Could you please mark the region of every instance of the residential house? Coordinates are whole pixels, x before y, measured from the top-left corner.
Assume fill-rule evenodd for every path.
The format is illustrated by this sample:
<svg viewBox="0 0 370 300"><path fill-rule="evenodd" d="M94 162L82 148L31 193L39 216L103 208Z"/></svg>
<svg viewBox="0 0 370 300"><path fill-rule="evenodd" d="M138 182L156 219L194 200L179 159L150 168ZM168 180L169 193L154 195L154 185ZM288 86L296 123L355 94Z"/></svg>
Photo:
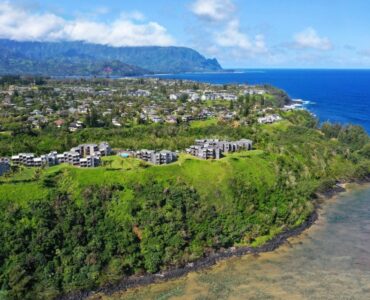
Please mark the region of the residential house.
<svg viewBox="0 0 370 300"><path fill-rule="evenodd" d="M163 123L163 119L160 117L156 115L153 115L149 116L150 120L154 123Z"/></svg>
<svg viewBox="0 0 370 300"><path fill-rule="evenodd" d="M138 97L149 97L151 94L151 92L146 90L139 90L141 89L134 91L129 91L128 94L129 96Z"/></svg>
<svg viewBox="0 0 370 300"><path fill-rule="evenodd" d="M52 108L46 108L45 112L47 113L45 114L51 115L55 112L54 111Z"/></svg>
<svg viewBox="0 0 370 300"><path fill-rule="evenodd" d="M42 114L43 113L39 110L36 109L34 110L29 114L36 116L41 116Z"/></svg>
<svg viewBox="0 0 370 300"><path fill-rule="evenodd" d="M122 127L122 124L118 122L116 118L113 118L112 121L113 126L118 127Z"/></svg>
<svg viewBox="0 0 370 300"><path fill-rule="evenodd" d="M64 125L65 121L61 119L59 119L54 122L54 123L57 128L60 128Z"/></svg>
<svg viewBox="0 0 370 300"><path fill-rule="evenodd" d="M235 101L239 98L236 95L228 93L222 93L221 95L220 93L220 98L224 99L223 100L231 101Z"/></svg>
<svg viewBox="0 0 370 300"><path fill-rule="evenodd" d="M177 118L174 116L168 116L165 121L166 123L171 124L177 124Z"/></svg>
<svg viewBox="0 0 370 300"><path fill-rule="evenodd" d="M212 92L207 91L201 96L201 100L203 101L210 100L215 100L217 99L217 95L216 94Z"/></svg>
<svg viewBox="0 0 370 300"><path fill-rule="evenodd" d="M189 94L189 101L193 101L194 102L200 100L200 97L198 93L192 92L190 93Z"/></svg>
<svg viewBox="0 0 370 300"><path fill-rule="evenodd" d="M179 99L179 96L176 94L170 94L169 97L170 100L175 101Z"/></svg>
<svg viewBox="0 0 370 300"><path fill-rule="evenodd" d="M75 131L79 130L83 128L83 123L80 121L75 121L77 122L72 122L69 126L69 131L72 132L77 132Z"/></svg>
<svg viewBox="0 0 370 300"><path fill-rule="evenodd" d="M246 95L262 95L266 94L266 91L263 89L253 88L249 88L244 91L245 96Z"/></svg>
<svg viewBox="0 0 370 300"><path fill-rule="evenodd" d="M268 116L258 118L258 123L263 124L271 124L282 120L282 118L278 115L275 114L271 115L266 115Z"/></svg>

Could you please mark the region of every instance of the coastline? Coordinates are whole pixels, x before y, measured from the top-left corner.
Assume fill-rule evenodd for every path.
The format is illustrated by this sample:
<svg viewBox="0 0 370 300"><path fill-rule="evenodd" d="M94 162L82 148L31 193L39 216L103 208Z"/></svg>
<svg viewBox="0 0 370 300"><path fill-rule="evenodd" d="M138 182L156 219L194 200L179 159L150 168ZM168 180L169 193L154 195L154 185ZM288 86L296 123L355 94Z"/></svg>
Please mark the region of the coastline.
<svg viewBox="0 0 370 300"><path fill-rule="evenodd" d="M239 257L252 254L257 255L263 253L273 252L288 241L288 239L299 236L308 229L312 227L318 219L320 215L319 211L322 204L340 194L345 192L349 192L353 189L349 185L357 185L361 186L370 183L370 178L363 180L356 180L339 182L329 190L320 194L316 194L312 200L314 205L314 209L308 218L302 224L295 228L286 230L280 233L261 246L253 248L249 246L241 247L233 247L226 249L222 249L205 257L199 259L182 267L170 269L164 272L153 274L148 274L141 276L131 276L114 283L89 291L82 291L71 293L56 298L60 300L77 300L90 298L99 299L104 295L112 295L119 292L124 292L130 289L147 286L152 284L161 283L182 277L192 272L195 272L209 268L224 260L235 257Z"/></svg>

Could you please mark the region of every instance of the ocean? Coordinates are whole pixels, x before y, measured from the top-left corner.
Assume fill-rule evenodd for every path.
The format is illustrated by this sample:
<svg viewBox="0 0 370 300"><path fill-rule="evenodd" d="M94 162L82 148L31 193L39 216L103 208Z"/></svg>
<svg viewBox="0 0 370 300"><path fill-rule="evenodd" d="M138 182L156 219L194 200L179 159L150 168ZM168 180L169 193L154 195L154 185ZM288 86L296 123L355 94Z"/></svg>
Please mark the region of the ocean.
<svg viewBox="0 0 370 300"><path fill-rule="evenodd" d="M157 75L155 77L174 79L184 79L217 84L237 83L260 84L270 84L286 91L292 99L301 99L307 101L306 107L318 117L321 122L328 121L345 124L349 123L353 124L362 125L370 134L370 70L336 70L302 69L259 69L257 70L248 70L230 73L200 73Z"/></svg>

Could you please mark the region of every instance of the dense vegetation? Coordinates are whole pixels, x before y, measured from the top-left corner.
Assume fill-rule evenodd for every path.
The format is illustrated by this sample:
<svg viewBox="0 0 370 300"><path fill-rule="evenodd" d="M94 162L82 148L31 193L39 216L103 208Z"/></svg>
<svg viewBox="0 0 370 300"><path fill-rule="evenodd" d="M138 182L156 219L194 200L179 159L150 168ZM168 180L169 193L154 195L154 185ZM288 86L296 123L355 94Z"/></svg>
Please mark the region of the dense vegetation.
<svg viewBox="0 0 370 300"><path fill-rule="evenodd" d="M188 48L174 47L113 47L77 42L19 42L8 40L0 40L0 74L37 74L58 76L73 75L106 75L108 67L112 71L108 73L119 76L128 75L136 75L151 72L158 72L162 73L175 72L220 71L221 67L216 60L207 59L194 50Z"/></svg>
<svg viewBox="0 0 370 300"><path fill-rule="evenodd" d="M108 140L115 146L163 148L182 148L191 144L196 137L253 138L256 150L232 154L218 161L202 161L183 154L178 162L171 165L156 167L131 159L108 157L104 167L86 170L61 165L46 169L25 169L0 179L0 288L0 299L49 299L60 294L82 289L88 289L135 274L151 273L182 265L224 247L243 245L260 245L281 231L301 224L314 209L311 200L316 190L325 191L338 180L363 179L370 174L370 140L361 127L325 124L319 130L316 120L303 110L285 113L286 120L273 125L256 125L249 127L237 127L227 124L206 123L202 126L150 126L131 129L87 129L69 136L54 136L50 133L35 135L24 133L2 142L1 149L9 144L19 146L21 140L36 151L43 151L49 148L66 147L73 143L90 140Z"/></svg>

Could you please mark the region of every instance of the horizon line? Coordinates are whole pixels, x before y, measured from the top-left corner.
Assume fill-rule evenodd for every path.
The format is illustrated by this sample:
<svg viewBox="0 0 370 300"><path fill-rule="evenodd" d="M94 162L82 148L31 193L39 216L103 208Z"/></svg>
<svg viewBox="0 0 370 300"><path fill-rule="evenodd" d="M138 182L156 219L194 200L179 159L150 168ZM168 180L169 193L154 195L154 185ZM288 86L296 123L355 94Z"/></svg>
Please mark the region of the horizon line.
<svg viewBox="0 0 370 300"><path fill-rule="evenodd" d="M370 66L368 67L283 67L285 66L279 67L267 67L269 66L263 67L259 67L253 66L255 67L223 67L224 72L225 71L240 70L370 70Z"/></svg>

